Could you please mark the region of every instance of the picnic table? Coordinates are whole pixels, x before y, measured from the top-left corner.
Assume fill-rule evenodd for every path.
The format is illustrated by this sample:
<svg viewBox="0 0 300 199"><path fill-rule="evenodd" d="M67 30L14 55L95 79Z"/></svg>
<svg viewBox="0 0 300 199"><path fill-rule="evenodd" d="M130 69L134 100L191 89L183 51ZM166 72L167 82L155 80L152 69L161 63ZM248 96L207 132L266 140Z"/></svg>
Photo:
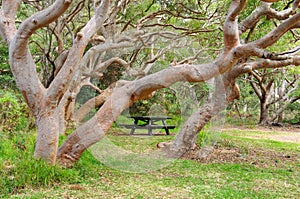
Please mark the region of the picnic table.
<svg viewBox="0 0 300 199"><path fill-rule="evenodd" d="M173 129L177 126L173 125L167 125L166 120L171 119L172 119L172 117L162 116L128 116L128 118L132 118L133 120L133 124L119 124L119 126L122 126L126 128L131 129L130 134L131 135L133 135L136 129L148 129L148 135L152 136L152 130L155 129L164 129L167 135L170 135L169 129ZM159 121L162 124L158 124Z"/></svg>

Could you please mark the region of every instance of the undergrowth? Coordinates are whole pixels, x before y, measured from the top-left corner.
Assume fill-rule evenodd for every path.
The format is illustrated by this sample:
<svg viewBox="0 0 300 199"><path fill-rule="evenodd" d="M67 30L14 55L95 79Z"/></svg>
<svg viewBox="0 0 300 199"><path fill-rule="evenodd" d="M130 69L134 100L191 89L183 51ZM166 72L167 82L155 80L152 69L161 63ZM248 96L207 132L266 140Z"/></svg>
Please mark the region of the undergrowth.
<svg viewBox="0 0 300 199"><path fill-rule="evenodd" d="M67 169L56 165L49 165L43 161L34 159L33 157L35 141L35 136L33 132L28 133L24 133L9 135L5 133L0 133L1 142L0 143L0 195L4 195L17 193L20 190L26 188L33 188L43 186L52 186L58 183L79 183L84 176L92 176L90 165L98 163L88 151L84 153L81 159L75 167L71 169Z"/></svg>

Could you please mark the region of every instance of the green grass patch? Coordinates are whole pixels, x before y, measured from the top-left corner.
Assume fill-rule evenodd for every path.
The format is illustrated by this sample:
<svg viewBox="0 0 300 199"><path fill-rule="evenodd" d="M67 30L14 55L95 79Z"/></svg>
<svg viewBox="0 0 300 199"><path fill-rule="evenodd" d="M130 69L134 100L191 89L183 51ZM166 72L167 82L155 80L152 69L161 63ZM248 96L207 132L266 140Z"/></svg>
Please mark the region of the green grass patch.
<svg viewBox="0 0 300 199"><path fill-rule="evenodd" d="M18 192L18 190L30 187L49 186L53 185L57 182L64 182L68 183L75 182L79 181L79 172L75 169L67 169L60 167L56 165L52 166L48 165L42 160L37 160L33 158L33 154L35 141L35 133L31 132L32 133L24 134L26 133L15 134L12 136L6 136L3 132L2 135L0 145L0 194L6 194Z"/></svg>
<svg viewBox="0 0 300 199"><path fill-rule="evenodd" d="M0 134L1 139L0 146L0 198L300 198L299 186L300 178L300 166L299 161L286 161L285 166L267 167L262 167L245 162L237 163L201 163L197 161L177 159L159 169L151 169L142 173L125 172L99 161L95 156L92 149L85 152L77 164L71 169L65 169L58 166L49 166L42 161L34 160L33 155L35 139L35 131L27 134L18 134L14 137L9 137L4 134ZM119 150L138 155L151 153L156 150L156 142L173 140L174 136L120 136L113 133L105 138ZM274 142L267 140L252 139L225 133L219 137L219 145L241 149L245 151L258 147L270 150L288 151L298 153L297 144ZM145 166L153 168L156 163L149 160ZM111 154L117 153L115 148L107 148ZM210 139L203 134L198 140ZM129 163L121 159L117 165Z"/></svg>
<svg viewBox="0 0 300 199"><path fill-rule="evenodd" d="M300 144L296 143L288 142L284 142L280 141L272 140L272 136L280 135L280 133L278 132L271 132L253 131L229 130L231 131L226 131L221 134L221 137L231 141L233 143L239 143L239 145L251 145L257 147L262 147L279 151L296 151L300 152Z"/></svg>

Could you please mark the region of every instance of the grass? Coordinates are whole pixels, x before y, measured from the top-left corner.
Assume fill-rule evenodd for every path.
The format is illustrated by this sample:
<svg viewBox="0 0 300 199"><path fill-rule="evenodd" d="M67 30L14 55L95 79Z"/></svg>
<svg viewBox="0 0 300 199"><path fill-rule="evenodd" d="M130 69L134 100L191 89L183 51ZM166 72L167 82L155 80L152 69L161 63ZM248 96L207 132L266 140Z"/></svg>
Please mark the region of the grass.
<svg viewBox="0 0 300 199"><path fill-rule="evenodd" d="M0 146L0 198L300 198L300 164L298 160L291 160L277 166L270 164L266 167L250 164L246 162L208 162L202 163L198 161L179 159L170 162L162 168L143 170L139 173L134 173L132 169L125 172L118 168L113 167L106 162L99 162L95 155L105 153L105 147L109 148L107 156L114 157L113 154L120 154L129 157L133 154L137 158L132 162L122 159L114 163L127 165L132 164L139 165L136 161L144 154L153 154L156 150L156 142L173 140L173 136L118 136L114 133L108 136L100 146L85 152L79 162L71 169L65 169L58 166L48 166L41 161L37 161L32 158L35 139L35 131L28 134L21 133L11 137L2 134ZM238 132L232 133L228 132L220 136L218 144L225 148L238 148L245 151L260 148L267 150L286 151L290 153L299 153L299 144L278 142L262 139L253 139L240 136ZM153 167L155 159L146 159L141 165L145 168Z"/></svg>
<svg viewBox="0 0 300 199"><path fill-rule="evenodd" d="M250 144L257 147L264 147L280 151L298 151L300 154L300 144L292 142L289 142L289 140L285 141L279 141L275 140L277 135L278 136L284 137L285 136L295 136L293 135L298 134L300 133L285 132L284 134L281 132L271 131L273 132L268 132L256 130L246 131L248 130L228 130L230 131L225 130L221 135L223 138L227 138L234 142L239 142L243 144L244 145L248 145ZM300 136L299 134L298 137Z"/></svg>

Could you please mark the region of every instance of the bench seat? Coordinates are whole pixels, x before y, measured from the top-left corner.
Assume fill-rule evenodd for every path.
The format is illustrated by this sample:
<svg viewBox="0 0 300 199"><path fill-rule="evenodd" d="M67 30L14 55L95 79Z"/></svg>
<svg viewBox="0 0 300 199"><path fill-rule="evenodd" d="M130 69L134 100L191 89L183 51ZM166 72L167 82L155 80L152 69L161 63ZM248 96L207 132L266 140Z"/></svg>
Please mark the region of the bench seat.
<svg viewBox="0 0 300 199"><path fill-rule="evenodd" d="M138 129L146 129L150 128L155 129L165 129L165 128L169 129L173 129L177 126L173 125L165 125L167 126L161 125L136 125L124 124L120 124L118 125L129 129L135 128Z"/></svg>
<svg viewBox="0 0 300 199"><path fill-rule="evenodd" d="M155 129L163 129L165 130L167 135L169 135L169 129L173 129L177 126L173 125L155 125L157 124L149 125L141 125L131 124L133 125L129 124L119 124L119 126L124 127L128 129L132 129L131 130L130 134L133 135L135 131L135 129L148 129L148 134L151 135L152 135L152 130Z"/></svg>

